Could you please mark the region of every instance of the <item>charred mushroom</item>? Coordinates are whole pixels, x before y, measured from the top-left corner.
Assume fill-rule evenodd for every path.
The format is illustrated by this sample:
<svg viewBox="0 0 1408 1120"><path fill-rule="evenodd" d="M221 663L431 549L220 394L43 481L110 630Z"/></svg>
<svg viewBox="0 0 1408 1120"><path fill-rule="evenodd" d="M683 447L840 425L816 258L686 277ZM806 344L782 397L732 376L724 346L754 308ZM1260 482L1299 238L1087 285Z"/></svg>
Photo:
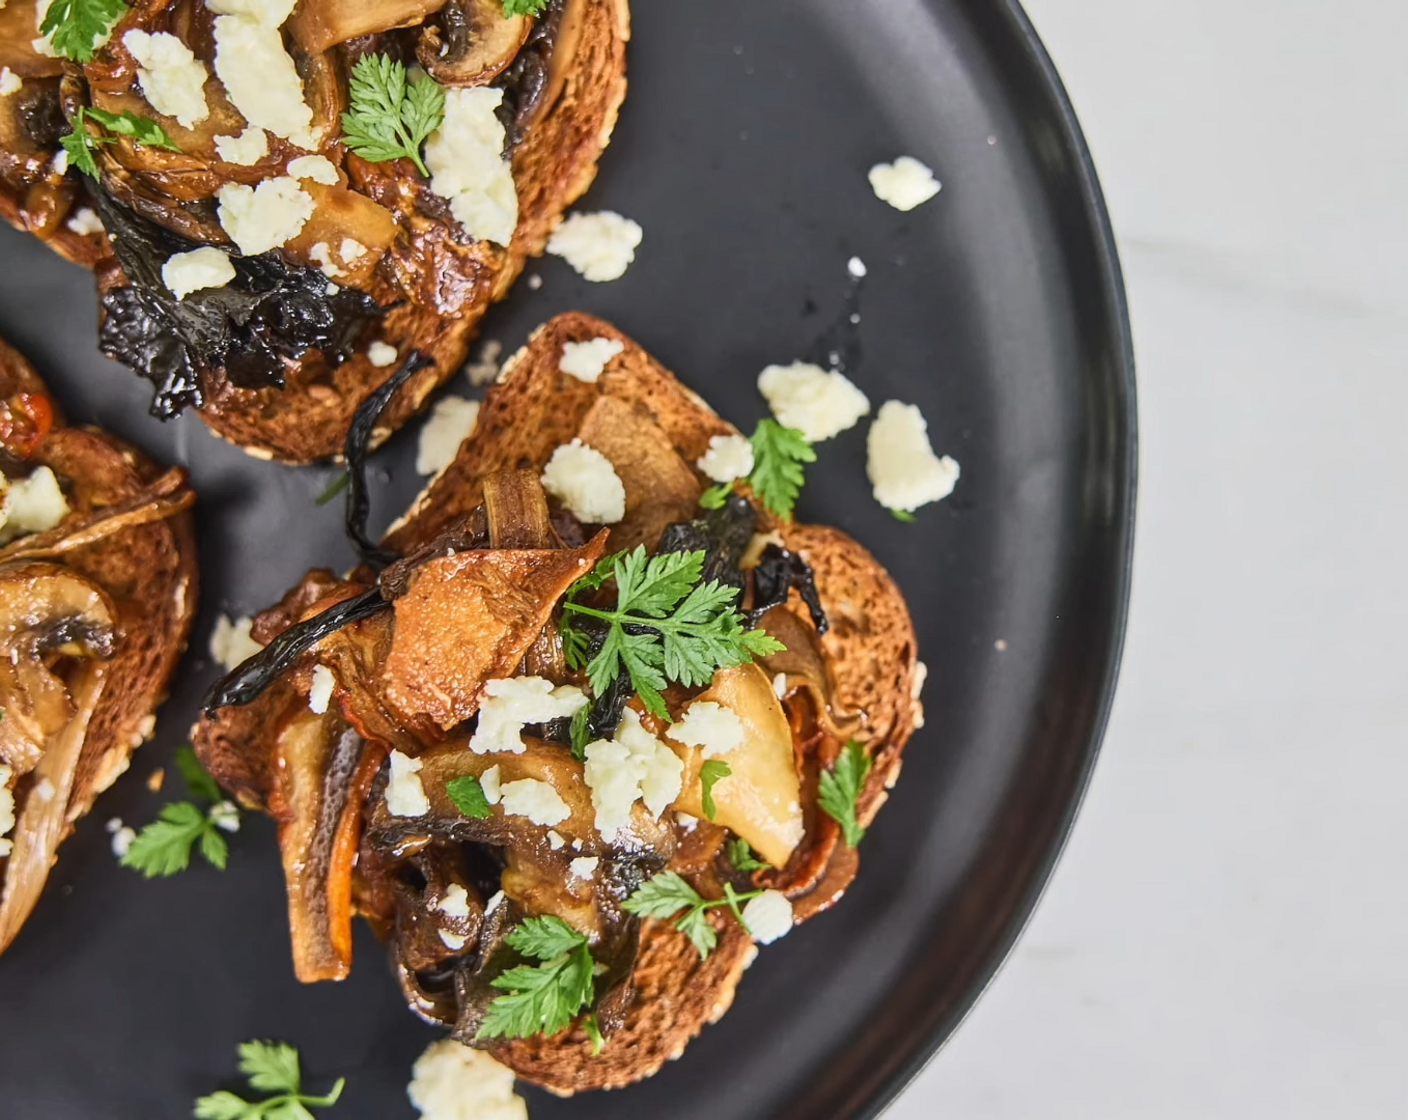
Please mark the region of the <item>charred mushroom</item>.
<svg viewBox="0 0 1408 1120"><path fill-rule="evenodd" d="M429 75L444 86L474 86L488 84L505 71L515 60L533 28L533 21L526 16L505 16L502 0L450 0L421 35L416 56Z"/></svg>

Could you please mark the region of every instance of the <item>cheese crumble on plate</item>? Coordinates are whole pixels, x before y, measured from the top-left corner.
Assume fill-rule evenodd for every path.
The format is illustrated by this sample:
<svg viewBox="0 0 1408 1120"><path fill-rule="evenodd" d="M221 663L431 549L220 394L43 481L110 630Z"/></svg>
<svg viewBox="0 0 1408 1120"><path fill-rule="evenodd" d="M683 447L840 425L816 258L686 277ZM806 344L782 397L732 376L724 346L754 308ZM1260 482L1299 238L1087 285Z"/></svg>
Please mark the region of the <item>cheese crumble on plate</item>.
<svg viewBox="0 0 1408 1120"><path fill-rule="evenodd" d="M571 443L559 446L543 470L541 480L544 489L558 500L580 520L587 524L609 525L622 521L626 512L626 493L622 482L609 459L600 452L575 438Z"/></svg>
<svg viewBox="0 0 1408 1120"><path fill-rule="evenodd" d="M825 370L815 364L798 362L787 366L770 365L759 375L758 386L779 423L798 430L813 443L831 438L851 428L870 411L870 402L863 392L841 373Z"/></svg>
<svg viewBox="0 0 1408 1120"><path fill-rule="evenodd" d="M944 499L953 492L961 473L959 464L949 456L940 458L933 452L927 430L927 423L918 407L896 401L888 401L881 408L868 434L868 473L876 500L891 510L910 512L924 505Z"/></svg>
<svg viewBox="0 0 1408 1120"><path fill-rule="evenodd" d="M643 240L643 229L639 224L615 212L604 211L596 213L574 213L563 221L548 240L547 251L563 259L590 282L608 282L621 278L634 260L636 251Z"/></svg>
<svg viewBox="0 0 1408 1120"><path fill-rule="evenodd" d="M931 169L914 157L902 156L889 164L879 164L871 168L868 177L873 190L878 198L900 211L911 211L936 196L941 188Z"/></svg>
<svg viewBox="0 0 1408 1120"><path fill-rule="evenodd" d="M526 1102L514 1092L515 1074L486 1054L450 1039L432 1043L415 1063L407 1093L411 1102L420 1112L423 1120L529 1120Z"/></svg>

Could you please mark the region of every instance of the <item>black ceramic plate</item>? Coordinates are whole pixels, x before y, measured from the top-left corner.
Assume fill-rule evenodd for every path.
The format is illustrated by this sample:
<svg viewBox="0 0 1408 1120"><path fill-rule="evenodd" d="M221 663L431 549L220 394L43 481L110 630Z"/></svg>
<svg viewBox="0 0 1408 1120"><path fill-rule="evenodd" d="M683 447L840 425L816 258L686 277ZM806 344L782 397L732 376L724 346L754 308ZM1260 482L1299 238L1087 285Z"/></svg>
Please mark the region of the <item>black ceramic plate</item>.
<svg viewBox="0 0 1408 1120"><path fill-rule="evenodd" d="M955 1027L1006 954L1037 898L1067 833L1096 753L1116 674L1127 592L1134 478L1134 389L1122 287L1097 183L1069 107L1030 27L1012 0L637 0L628 107L586 208L612 208L642 221L647 236L634 268L616 284L586 285L557 260L535 265L542 291L520 287L485 323L485 335L514 348L550 314L580 307L614 320L745 428L764 411L754 381L763 365L804 357L841 313L851 255L867 262L857 379L876 404L894 397L922 406L937 449L961 460L964 476L954 497L901 525L873 502L864 473L864 425L823 447L799 515L836 524L870 545L908 593L929 667L928 725L912 740L901 781L864 846L861 877L840 905L761 954L729 1015L647 1085L563 1103L532 1093L533 1118L833 1119L875 1116ZM348 1074L348 1092L331 1117L410 1120L404 1090L412 1061L434 1035L404 1010L377 943L362 929L351 981L304 989L291 978L280 873L271 825L250 818L224 875L205 868L152 884L115 865L102 824L115 815L140 826L173 794L149 794L144 780L183 740L201 690L214 676L204 652L216 613L258 610L313 564L348 565L337 509L313 503L333 472L261 464L213 439L193 416L165 426L147 417L144 384L95 353L92 280L19 234L0 231L0 330L30 355L75 420L96 422L191 470L198 490L204 596L191 654L161 715L159 735L67 844L38 912L0 965L0 1115L6 1120L149 1120L187 1116L195 1096L232 1083L235 1043L270 1036L301 1046L313 1087ZM906 216L875 200L865 170L905 152L932 165L945 185L937 199ZM379 516L389 519L416 490L413 431L382 452Z"/></svg>

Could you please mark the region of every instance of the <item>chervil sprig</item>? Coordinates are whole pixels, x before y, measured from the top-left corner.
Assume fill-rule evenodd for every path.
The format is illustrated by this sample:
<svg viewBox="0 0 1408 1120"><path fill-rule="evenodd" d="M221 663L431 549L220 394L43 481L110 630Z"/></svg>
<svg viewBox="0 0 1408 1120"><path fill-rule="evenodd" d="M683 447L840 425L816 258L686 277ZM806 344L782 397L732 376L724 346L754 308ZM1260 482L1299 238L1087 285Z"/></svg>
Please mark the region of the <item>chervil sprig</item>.
<svg viewBox="0 0 1408 1120"><path fill-rule="evenodd" d="M858 741L852 739L845 746L831 771L823 772L820 777L818 802L822 809L840 825L846 844L853 848L857 847L867 831L859 825L857 814L857 801L874 764Z"/></svg>
<svg viewBox="0 0 1408 1120"><path fill-rule="evenodd" d="M727 848L729 860L739 872L751 872L771 869L771 865L756 858L753 854L749 843L740 836L729 841Z"/></svg>
<svg viewBox="0 0 1408 1120"><path fill-rule="evenodd" d="M750 441L753 452L754 467L745 480L759 500L774 514L790 520L805 479L805 465L816 461L817 457L813 446L800 431L786 427L772 419L763 419L758 425ZM699 504L703 509L722 509L737 483L730 482L709 487L702 493Z"/></svg>
<svg viewBox="0 0 1408 1120"><path fill-rule="evenodd" d="M700 771L701 799L706 818L712 822L716 819L717 810L713 794L714 786L724 778L731 776L732 770L725 761L713 759L703 763Z"/></svg>
<svg viewBox="0 0 1408 1120"><path fill-rule="evenodd" d="M98 46L106 40L112 28L128 11L128 4L122 0L53 0L46 12L40 26L41 33L48 38L55 52L61 56L83 64L91 61Z"/></svg>
<svg viewBox="0 0 1408 1120"><path fill-rule="evenodd" d="M120 861L122 866L138 871L147 878L170 877L189 868L193 850L198 849L206 862L222 871L228 863L228 844L222 832L237 832L240 824L238 807L223 798L219 785L202 767L193 750L188 746L179 749L175 764L185 780L193 798L210 802L209 809L189 801L168 804L160 811L158 820L146 826L138 835Z"/></svg>
<svg viewBox="0 0 1408 1120"><path fill-rule="evenodd" d="M345 1086L345 1079L339 1079L325 1096L310 1096L301 1092L301 1072L298 1051L290 1044L279 1042L249 1041L239 1046L239 1067L254 1092L277 1094L260 1101L248 1101L232 1092L222 1091L197 1099L193 1115L198 1120L313 1120L309 1108L327 1108L337 1103Z"/></svg>
<svg viewBox="0 0 1408 1120"><path fill-rule="evenodd" d="M118 136L128 137L138 145L161 148L179 153L181 150L158 123L128 111L114 113L91 107L80 107L74 119L73 131L61 138L61 145L68 154L70 164L96 180L100 173L95 154L101 146L113 144ZM110 135L92 132L88 127L90 121Z"/></svg>
<svg viewBox="0 0 1408 1120"><path fill-rule="evenodd" d="M743 920L740 904L763 894L762 890L740 894L726 883L724 899L705 900L686 879L675 872L665 871L643 884L623 903L623 908L636 916L664 920L675 918L674 927L688 937L700 954L701 960L706 960L717 946L718 934L707 919L707 911L727 905L742 924Z"/></svg>
<svg viewBox="0 0 1408 1120"><path fill-rule="evenodd" d="M527 919L507 936L507 943L526 958L543 962L536 966L522 965L509 969L490 983L507 994L494 998L477 1036L481 1039L526 1037L540 1033L550 1037L565 1029L594 996L594 963L586 937L556 916L541 916Z"/></svg>
<svg viewBox="0 0 1408 1120"><path fill-rule="evenodd" d="M492 809L478 777L466 775L449 780L446 784L446 791L453 804L467 817L473 819L486 819L492 815Z"/></svg>
<svg viewBox="0 0 1408 1120"><path fill-rule="evenodd" d="M403 158L411 159L423 176L430 176L421 154L421 146L443 121L445 109L445 89L426 75L408 81L406 66L384 54L367 54L356 63L349 85L349 108L342 116L345 142L348 148L369 161L382 162Z"/></svg>
<svg viewBox="0 0 1408 1120"><path fill-rule="evenodd" d="M503 9L505 17L524 16L535 16L546 10L549 0L503 0Z"/></svg>

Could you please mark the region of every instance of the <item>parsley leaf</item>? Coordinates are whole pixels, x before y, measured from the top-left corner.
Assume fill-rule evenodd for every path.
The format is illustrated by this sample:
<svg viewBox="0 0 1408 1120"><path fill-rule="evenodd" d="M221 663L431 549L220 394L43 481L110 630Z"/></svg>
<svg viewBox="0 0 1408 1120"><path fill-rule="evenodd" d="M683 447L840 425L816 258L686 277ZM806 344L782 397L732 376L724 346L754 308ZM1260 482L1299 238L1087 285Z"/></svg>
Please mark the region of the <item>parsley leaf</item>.
<svg viewBox="0 0 1408 1120"><path fill-rule="evenodd" d="M197 1099L193 1114L196 1120L310 1120L309 1108L327 1108L337 1103L345 1086L345 1079L339 1079L327 1095L319 1097L301 1093L301 1072L297 1049L286 1043L251 1041L239 1046L239 1067L254 1092L278 1094L261 1101L248 1101L229 1091L222 1091Z"/></svg>
<svg viewBox="0 0 1408 1120"><path fill-rule="evenodd" d="M910 524L915 523L916 519L915 515L911 512L902 510L892 509L890 512L894 519L902 523Z"/></svg>
<svg viewBox="0 0 1408 1120"><path fill-rule="evenodd" d="M585 761L587 745L591 742L592 737L590 728L591 706L585 705L577 711L571 719L570 728L571 754L579 761Z"/></svg>
<svg viewBox="0 0 1408 1120"><path fill-rule="evenodd" d="M224 795L215 779L208 773L200 762L193 748L187 744L176 751L175 764L193 797L215 803L224 800Z"/></svg>
<svg viewBox="0 0 1408 1120"><path fill-rule="evenodd" d="M113 113L91 107L80 107L74 119L73 131L61 138L61 145L68 154L70 163L83 173L97 180L101 174L96 159L98 147L115 143L117 135L127 137L139 145L161 148L179 153L181 149L157 122L128 111ZM91 121L111 135L91 132L86 125Z"/></svg>
<svg viewBox="0 0 1408 1120"><path fill-rule="evenodd" d="M703 809L708 820L714 821L716 817L716 806L713 795L714 786L725 777L731 776L732 770L725 761L714 759L703 763L700 773Z"/></svg>
<svg viewBox="0 0 1408 1120"><path fill-rule="evenodd" d="M505 17L522 16L535 16L546 10L549 0L503 0L503 9Z"/></svg>
<svg viewBox="0 0 1408 1120"><path fill-rule="evenodd" d="M708 684L717 669L744 664L757 657L781 651L784 647L762 630L745 631L742 616L735 607L738 590L713 580L700 584L705 556L702 551L667 553L648 558L643 545L632 551L607 558L569 590L564 606L563 637L568 664L575 669L585 668L594 694L603 696L624 669L647 709L661 720L670 718L661 693L670 680L691 688ZM613 576L618 587L615 610L588 607L576 601L577 595L598 589ZM608 623L600 648L591 654L591 637L572 626L573 615Z"/></svg>
<svg viewBox="0 0 1408 1120"><path fill-rule="evenodd" d="M747 480L757 496L770 511L781 517L790 519L805 478L804 464L815 463L817 456L811 444L800 431L785 426L769 418L760 421L751 439L756 466Z"/></svg>
<svg viewBox="0 0 1408 1120"><path fill-rule="evenodd" d="M530 917L506 937L507 943L525 957L544 962L537 966L522 965L509 969L491 982L492 986L508 993L493 1000L477 1037L485 1039L526 1037L540 1032L550 1037L565 1029L594 996L594 963L586 937L556 916Z"/></svg>
<svg viewBox="0 0 1408 1120"><path fill-rule="evenodd" d="M193 847L199 842L202 856L212 865L223 871L227 863L228 846L215 825L199 807L189 802L167 804L161 811L158 820L143 829L121 860L121 865L140 872L147 878L169 877L188 869Z"/></svg>
<svg viewBox="0 0 1408 1120"><path fill-rule="evenodd" d="M867 756L863 747L857 740L849 740L831 771L822 773L820 777L818 801L822 809L840 825L846 844L853 848L857 847L867 831L859 825L857 817L857 801L872 768L872 760Z"/></svg>
<svg viewBox="0 0 1408 1120"><path fill-rule="evenodd" d="M426 75L409 82L405 65L384 54L363 55L354 68L349 87L350 108L342 116L345 142L348 148L371 162L383 162L404 158L411 159L423 176L430 176L421 154L421 145L445 118L445 89Z"/></svg>
<svg viewBox="0 0 1408 1120"><path fill-rule="evenodd" d="M730 482L710 487L703 491L699 500L699 507L708 510L718 510L723 508L733 490L734 483Z"/></svg>
<svg viewBox="0 0 1408 1120"><path fill-rule="evenodd" d="M584 1028L593 1047L593 1057L599 1056L605 1047L605 1042L596 1014L590 1014L584 1022Z"/></svg>
<svg viewBox="0 0 1408 1120"><path fill-rule="evenodd" d="M53 0L40 25L40 33L49 38L55 52L61 56L80 63L90 62L99 44L106 39L115 23L127 13L128 5L122 0Z"/></svg>
<svg viewBox="0 0 1408 1120"><path fill-rule="evenodd" d="M470 775L453 778L446 785L446 791L451 800L464 816L473 819L486 819L492 815L492 808L477 777Z"/></svg>
<svg viewBox="0 0 1408 1120"><path fill-rule="evenodd" d="M729 841L727 848L729 859L733 866L740 872L751 872L771 869L771 865L754 857L749 842L739 837Z"/></svg>
<svg viewBox="0 0 1408 1120"><path fill-rule="evenodd" d="M705 900L688 881L675 872L664 871L645 883L623 903L624 910L639 917L663 920L677 917L673 926L690 939L704 961L717 946L718 934L708 920L706 911L727 905L736 915L741 915L738 904L759 896L763 890L738 895L729 884L725 886L726 898L718 900Z"/></svg>

